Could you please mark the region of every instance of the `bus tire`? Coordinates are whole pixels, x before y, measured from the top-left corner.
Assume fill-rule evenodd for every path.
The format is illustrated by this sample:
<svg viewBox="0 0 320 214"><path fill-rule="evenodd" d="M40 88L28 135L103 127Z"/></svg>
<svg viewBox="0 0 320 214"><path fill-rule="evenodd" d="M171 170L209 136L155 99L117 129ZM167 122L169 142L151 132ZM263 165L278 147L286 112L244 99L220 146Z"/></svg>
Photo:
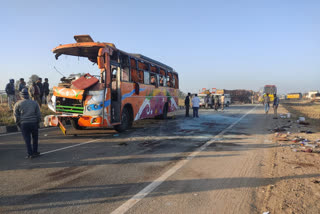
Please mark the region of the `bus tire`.
<svg viewBox="0 0 320 214"><path fill-rule="evenodd" d="M83 130L85 128L81 126L79 126L78 122L78 118L76 119L71 119L71 124L75 129L79 130Z"/></svg>
<svg viewBox="0 0 320 214"><path fill-rule="evenodd" d="M163 112L161 116L161 119L166 120L167 118L168 108L168 104L166 103L163 108Z"/></svg>
<svg viewBox="0 0 320 214"><path fill-rule="evenodd" d="M229 107L230 104L228 100L226 106L227 107Z"/></svg>
<svg viewBox="0 0 320 214"><path fill-rule="evenodd" d="M114 126L114 129L118 132L123 132L128 129L130 129L132 125L132 121L129 113L128 108L124 108L121 115L121 124L119 125Z"/></svg>

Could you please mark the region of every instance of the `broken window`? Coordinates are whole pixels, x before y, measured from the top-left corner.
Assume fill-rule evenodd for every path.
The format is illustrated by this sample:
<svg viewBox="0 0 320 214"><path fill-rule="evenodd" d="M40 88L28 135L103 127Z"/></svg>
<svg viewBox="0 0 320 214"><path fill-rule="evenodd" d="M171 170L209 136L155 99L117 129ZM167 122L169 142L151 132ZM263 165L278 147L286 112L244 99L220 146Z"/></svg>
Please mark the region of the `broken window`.
<svg viewBox="0 0 320 214"><path fill-rule="evenodd" d="M179 89L179 84L178 75L176 74L173 75L174 81L174 87L175 89Z"/></svg>
<svg viewBox="0 0 320 214"><path fill-rule="evenodd" d="M156 86L157 88L158 84L158 80L156 79L158 79L156 74L154 73L150 73L150 84Z"/></svg>
<svg viewBox="0 0 320 214"><path fill-rule="evenodd" d="M122 81L129 82L130 72L129 67L123 67L125 68L121 69L121 77Z"/></svg>
<svg viewBox="0 0 320 214"><path fill-rule="evenodd" d="M150 84L150 76L149 72L145 71L144 74L144 84Z"/></svg>
<svg viewBox="0 0 320 214"><path fill-rule="evenodd" d="M139 83L145 84L144 83L144 72L141 70L138 71L139 77Z"/></svg>
<svg viewBox="0 0 320 214"><path fill-rule="evenodd" d="M173 82L172 73L168 72L167 79L167 87L173 87Z"/></svg>
<svg viewBox="0 0 320 214"><path fill-rule="evenodd" d="M113 51L112 55L110 56L110 60L113 61L118 62L118 53L120 52L116 51Z"/></svg>

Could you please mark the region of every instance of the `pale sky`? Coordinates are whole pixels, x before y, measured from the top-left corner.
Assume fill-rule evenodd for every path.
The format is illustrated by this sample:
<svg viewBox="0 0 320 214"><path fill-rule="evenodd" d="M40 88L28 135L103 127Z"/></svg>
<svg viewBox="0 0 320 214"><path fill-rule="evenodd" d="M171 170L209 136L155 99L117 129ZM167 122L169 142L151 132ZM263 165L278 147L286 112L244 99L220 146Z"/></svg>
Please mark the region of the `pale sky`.
<svg viewBox="0 0 320 214"><path fill-rule="evenodd" d="M2 76L0 80L0 90L4 89L10 78L18 80L21 76L27 81L32 74L36 74L43 78L48 77L51 87L57 84L62 76L54 70L54 66L66 75L73 73L98 73L97 67L84 58L70 57L61 56L57 62L51 50L60 44L75 43L73 36L79 34L90 34L95 41L114 43L119 49L132 53L139 53L164 63L172 67L179 73L180 81L180 89L185 92L196 92L203 88L246 89L258 90L266 84L276 84L280 93L295 92L306 92L310 90L320 90L320 1L300 1L291 0L285 1L261 0L243 1L239 0L229 1L176 1L170 0L154 1L56 1L34 0L24 1L13 0L1 3L0 12L1 39L2 43L0 54L0 69Z"/></svg>

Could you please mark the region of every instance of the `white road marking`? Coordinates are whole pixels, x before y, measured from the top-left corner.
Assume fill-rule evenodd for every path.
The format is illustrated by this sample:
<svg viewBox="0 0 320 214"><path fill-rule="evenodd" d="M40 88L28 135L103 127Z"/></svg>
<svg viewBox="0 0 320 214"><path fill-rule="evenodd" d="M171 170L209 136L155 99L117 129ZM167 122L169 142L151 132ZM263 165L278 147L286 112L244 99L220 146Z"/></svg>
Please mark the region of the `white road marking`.
<svg viewBox="0 0 320 214"><path fill-rule="evenodd" d="M98 139L96 139L81 143L65 147L49 151L45 152L42 152L41 155L47 154L63 150L79 146L94 142L100 140L100 138Z"/></svg>
<svg viewBox="0 0 320 214"><path fill-rule="evenodd" d="M175 173L188 162L194 158L196 156L202 151L206 149L209 145L216 141L229 130L233 127L258 106L256 106L250 110L229 126L218 134L211 140L207 142L202 146L193 152L189 155L188 155L186 159L180 161L158 178L139 192L119 207L110 214L123 214L126 212L136 204L150 193L172 175Z"/></svg>
<svg viewBox="0 0 320 214"><path fill-rule="evenodd" d="M4 134L0 134L0 137L5 136L13 135L22 133L19 131L17 132L10 133ZM56 127L49 127L47 128L43 128L39 129L39 131L43 131L48 130L55 128L58 128Z"/></svg>

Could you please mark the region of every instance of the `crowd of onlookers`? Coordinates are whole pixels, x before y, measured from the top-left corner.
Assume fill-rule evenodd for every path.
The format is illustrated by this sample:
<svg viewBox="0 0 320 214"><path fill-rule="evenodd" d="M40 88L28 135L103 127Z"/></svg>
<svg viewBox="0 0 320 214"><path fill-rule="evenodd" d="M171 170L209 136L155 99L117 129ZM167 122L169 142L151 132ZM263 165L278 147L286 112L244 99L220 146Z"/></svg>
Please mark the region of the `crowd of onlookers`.
<svg viewBox="0 0 320 214"><path fill-rule="evenodd" d="M44 82L42 82L42 78L38 78L38 80L37 81L33 81L30 85L27 86L26 81L25 83L24 78L20 78L19 83L17 89L20 93L24 88L28 88L28 93L31 99L37 102L41 108L42 103L47 104L47 99L50 91L49 88L48 77L47 79L46 77ZM15 83L14 79L10 79L8 84L7 84L5 89L8 99L8 105L10 110L12 110L14 105L16 101L16 92Z"/></svg>

